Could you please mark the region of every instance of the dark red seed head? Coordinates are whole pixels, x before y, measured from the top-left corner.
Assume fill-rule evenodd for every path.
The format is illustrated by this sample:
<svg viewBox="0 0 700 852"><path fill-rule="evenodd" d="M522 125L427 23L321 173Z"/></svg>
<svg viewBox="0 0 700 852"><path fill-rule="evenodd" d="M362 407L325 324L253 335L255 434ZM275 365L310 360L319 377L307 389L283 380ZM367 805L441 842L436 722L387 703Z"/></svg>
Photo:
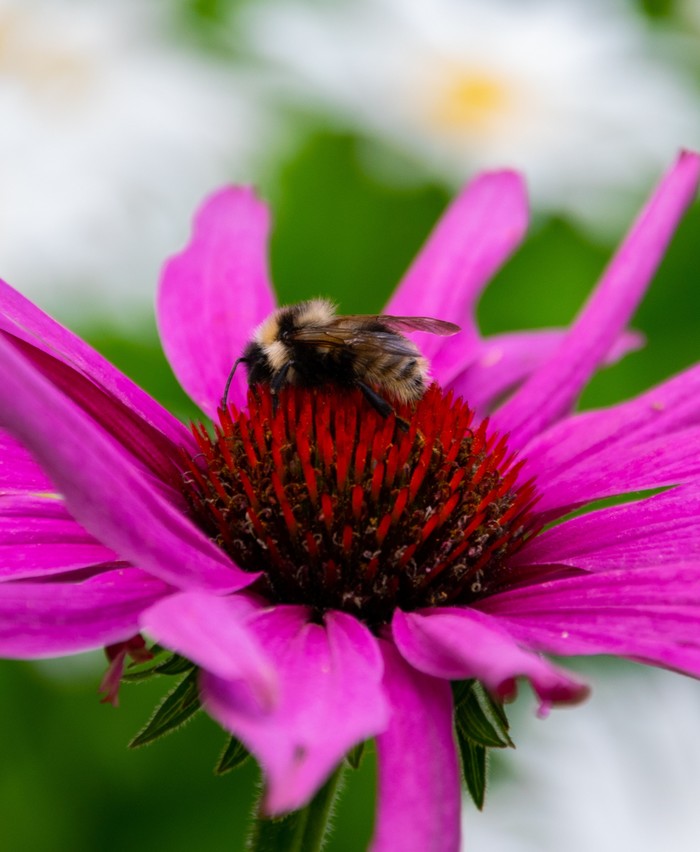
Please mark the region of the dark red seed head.
<svg viewBox="0 0 700 852"><path fill-rule="evenodd" d="M376 628L389 620L396 606L405 610L473 601L503 585L508 579L507 558L535 532L530 510L537 496L533 483L516 484L521 463L515 463L503 437L489 431L487 421L476 422L470 407L433 385L417 404L397 406L396 414L410 425L399 429L396 417L382 418L358 392L326 387L315 390L285 388L273 415L269 388L259 387L249 394L248 412L223 411L212 438L203 426L193 428L202 454L189 460L184 491L196 522L245 570L263 573L260 590L274 602L307 604L317 610L338 609L354 614Z"/></svg>

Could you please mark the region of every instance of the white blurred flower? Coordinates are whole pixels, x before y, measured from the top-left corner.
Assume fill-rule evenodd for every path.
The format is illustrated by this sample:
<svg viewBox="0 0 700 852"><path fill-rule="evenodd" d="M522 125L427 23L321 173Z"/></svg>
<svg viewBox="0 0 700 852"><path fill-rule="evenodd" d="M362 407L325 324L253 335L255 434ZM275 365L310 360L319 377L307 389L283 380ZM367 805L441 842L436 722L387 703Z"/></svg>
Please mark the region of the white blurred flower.
<svg viewBox="0 0 700 852"><path fill-rule="evenodd" d="M480 167L509 165L525 170L536 205L570 212L593 224L615 219L627 209L619 195L650 183L681 146L700 145L700 100L681 73L673 70L668 54L679 45L648 29L642 19L620 2L596 0L349 0L327 4L253 3L246 12L241 26L259 54L285 72L278 83L307 105L320 106L397 145L439 177L458 184Z"/></svg>
<svg viewBox="0 0 700 852"><path fill-rule="evenodd" d="M62 317L105 311L106 300L122 319L151 302L160 262L186 239L192 210L207 191L227 180L251 179L251 158L260 141L263 117L245 97L247 84L226 68L179 45L169 28L167 5L159 0L0 0L0 276Z"/></svg>
<svg viewBox="0 0 700 852"><path fill-rule="evenodd" d="M535 717L534 707L517 706L517 713L511 712L516 750L503 753L504 776L487 791L485 810L480 814L469 804L465 804L463 834L467 848L492 852L618 852L630 850L637 852L696 852L700 844L700 812L696 806L700 793L700 738L696 735L700 716L700 683L676 674L611 660L587 666L586 679L594 686L591 698L574 712L555 709L545 722Z"/></svg>
<svg viewBox="0 0 700 852"><path fill-rule="evenodd" d="M678 12L682 23L696 34L700 32L700 0L678 0Z"/></svg>

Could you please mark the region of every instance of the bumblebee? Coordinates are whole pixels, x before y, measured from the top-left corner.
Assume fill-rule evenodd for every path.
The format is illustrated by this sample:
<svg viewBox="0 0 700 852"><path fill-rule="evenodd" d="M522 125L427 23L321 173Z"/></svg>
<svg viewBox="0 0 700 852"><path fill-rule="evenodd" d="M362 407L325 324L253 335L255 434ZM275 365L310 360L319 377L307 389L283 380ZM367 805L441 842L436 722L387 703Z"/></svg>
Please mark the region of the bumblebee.
<svg viewBox="0 0 700 852"><path fill-rule="evenodd" d="M385 417L394 412L392 405L384 398L384 394L401 403L415 401L425 393L429 365L415 344L400 333L398 329L425 332L447 336L459 332L459 326L442 320L424 317L400 317L380 315L336 315L334 304L324 299L314 299L278 309L257 327L241 358L236 361L228 378L222 402L225 407L231 381L239 363L246 364L248 385L269 385L274 404L281 388L287 384L310 388L330 383L341 387L358 388L378 413Z"/></svg>

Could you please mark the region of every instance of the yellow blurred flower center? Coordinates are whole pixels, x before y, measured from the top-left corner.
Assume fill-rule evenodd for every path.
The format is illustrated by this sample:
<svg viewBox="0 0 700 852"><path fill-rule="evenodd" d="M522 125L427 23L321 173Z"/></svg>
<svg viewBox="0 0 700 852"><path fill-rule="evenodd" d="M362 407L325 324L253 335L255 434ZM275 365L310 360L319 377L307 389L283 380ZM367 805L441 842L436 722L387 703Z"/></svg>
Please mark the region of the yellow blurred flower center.
<svg viewBox="0 0 700 852"><path fill-rule="evenodd" d="M452 72L436 98L433 111L434 119L439 125L448 130L485 130L506 112L512 101L511 89L503 80L487 72L476 69L468 70L462 69L456 72Z"/></svg>
<svg viewBox="0 0 700 852"><path fill-rule="evenodd" d="M51 102L72 100L83 96L91 81L93 70L91 61L83 52L71 46L58 43L53 35L45 31L46 27L36 11L33 15L17 8L0 11L0 74L23 85L36 98L43 98Z"/></svg>

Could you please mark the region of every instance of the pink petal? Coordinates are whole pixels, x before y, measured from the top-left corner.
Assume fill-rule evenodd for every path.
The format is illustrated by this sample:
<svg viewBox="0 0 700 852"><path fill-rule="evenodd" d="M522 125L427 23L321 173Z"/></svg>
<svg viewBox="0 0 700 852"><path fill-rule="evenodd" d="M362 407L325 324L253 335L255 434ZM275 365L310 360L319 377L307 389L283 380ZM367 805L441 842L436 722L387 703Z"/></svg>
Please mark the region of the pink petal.
<svg viewBox="0 0 700 852"><path fill-rule="evenodd" d="M135 412L138 417L150 424L169 439L173 444L188 447L194 447L194 440L183 424L81 339L56 322L7 284L0 280L0 330L9 333L67 364Z"/></svg>
<svg viewBox="0 0 700 852"><path fill-rule="evenodd" d="M460 847L460 776L453 733L451 689L447 681L431 677L409 666L388 642L381 642L385 668L384 689L392 708L388 728L377 737L378 767L378 796L375 832L370 848L372 852L394 852L398 850L421 852L456 852Z"/></svg>
<svg viewBox="0 0 700 852"><path fill-rule="evenodd" d="M560 655L613 654L668 667L700 677L700 560L690 564L674 564L628 570L609 571L556 580L491 596L479 603L479 608L489 613L519 641L537 649Z"/></svg>
<svg viewBox="0 0 700 852"><path fill-rule="evenodd" d="M588 695L588 689L584 684L537 655L520 647L510 634L499 625L498 621L472 609L466 608L444 608L410 613L396 612L392 624L393 637L399 651L414 666L427 674L452 680L475 678L482 682L496 697L507 698L514 694L516 677L527 677L545 709L554 704L578 703Z"/></svg>
<svg viewBox="0 0 700 852"><path fill-rule="evenodd" d="M619 568L637 569L665 562L694 561L700 559L700 489L696 486L681 486L672 490L641 500L591 512L556 525L531 540L511 560L511 567L538 565L564 565L595 572Z"/></svg>
<svg viewBox="0 0 700 852"><path fill-rule="evenodd" d="M512 444L522 446L554 421L568 413L583 387L603 360L619 333L624 329L650 281L685 210L694 198L700 174L700 156L685 151L662 180L613 259L591 297L554 356L523 385L495 416L494 425L498 430L510 432Z"/></svg>
<svg viewBox="0 0 700 852"><path fill-rule="evenodd" d="M0 491L35 492L50 492L54 490L48 478L27 450L12 436L8 433L0 431Z"/></svg>
<svg viewBox="0 0 700 852"><path fill-rule="evenodd" d="M188 592L173 595L160 601L140 616L140 627L162 645L180 654L220 678L227 680L242 681L248 686L259 705L269 711L277 701L277 680L275 667L244 622L247 616L257 611L260 605L242 595L219 597L199 592Z"/></svg>
<svg viewBox="0 0 700 852"><path fill-rule="evenodd" d="M296 809L304 805L352 746L384 729L389 714L381 686L382 664L375 637L360 623L349 615L336 612L327 613L322 624L310 622L307 610L301 607L279 606L248 619L246 623L277 667L280 680L279 703L273 711L265 715L252 711L235 684L207 673L201 678L205 707L223 726L239 737L261 763L266 779L265 812L272 815Z"/></svg>
<svg viewBox="0 0 700 852"><path fill-rule="evenodd" d="M118 560L117 555L94 539L69 515L61 501L56 497L42 497L23 494L0 494L0 582L60 573Z"/></svg>
<svg viewBox="0 0 700 852"><path fill-rule="evenodd" d="M269 216L266 206L247 188L228 187L213 194L204 203L196 215L191 241L183 251L170 259L163 269L157 304L158 323L165 352L179 381L194 401L213 418L220 403L228 375L255 328L276 306L268 274L267 251ZM228 399L240 407L245 403L246 380L244 369L238 368Z"/></svg>
<svg viewBox="0 0 700 852"><path fill-rule="evenodd" d="M458 396L462 396L470 406L483 416L490 414L495 407L553 355L567 332L559 329L547 329L533 332L525 331L492 336L483 340L478 358L458 375L448 381ZM643 337L635 332L624 332L616 341L606 360L606 364L613 363L643 344Z"/></svg>
<svg viewBox="0 0 700 852"><path fill-rule="evenodd" d="M391 315L431 316L461 324L463 331L452 338L421 335L421 351L432 360L434 374L442 384L454 374L474 350L478 337L473 313L476 301L486 283L519 243L527 228L528 212L526 191L521 177L515 172L502 171L481 174L469 184L447 210L413 263L384 311Z"/></svg>
<svg viewBox="0 0 700 852"><path fill-rule="evenodd" d="M10 345L0 338L0 425L10 429L34 455L60 491L72 516L101 542L126 560L177 586L232 591L252 582L256 576L239 571L221 550L201 533L182 513L162 496L159 483L147 477L133 465L127 454L88 417L30 366Z"/></svg>
<svg viewBox="0 0 700 852"><path fill-rule="evenodd" d="M648 440L663 435L669 436L687 427L700 424L700 365L696 365L647 392L627 402L605 409L585 412L555 424L540 435L536 436L523 450L532 473L548 479L582 461L595 457L597 453L616 447L622 453L644 445Z"/></svg>
<svg viewBox="0 0 700 852"><path fill-rule="evenodd" d="M0 584L0 654L5 657L26 658L57 656L84 651L126 640L138 632L138 620L140 612L170 592L170 586L136 568L114 570L82 583L39 583L21 582Z"/></svg>

